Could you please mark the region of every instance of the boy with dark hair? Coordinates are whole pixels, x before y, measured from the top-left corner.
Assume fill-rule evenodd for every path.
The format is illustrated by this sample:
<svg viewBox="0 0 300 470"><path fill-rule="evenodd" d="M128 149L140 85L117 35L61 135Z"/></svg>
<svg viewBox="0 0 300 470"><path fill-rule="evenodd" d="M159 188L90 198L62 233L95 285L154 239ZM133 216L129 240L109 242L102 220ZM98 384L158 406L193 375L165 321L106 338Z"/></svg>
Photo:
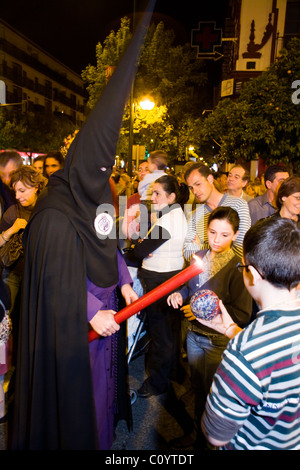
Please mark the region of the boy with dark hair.
<svg viewBox="0 0 300 470"><path fill-rule="evenodd" d="M225 352L221 363L215 375L211 391L207 399L206 407L202 420L203 431L210 444L226 449L239 450L285 450L300 449L300 430L299 426L300 404L300 303L295 292L300 282L300 230L292 220L281 218L267 218L256 223L246 234L244 240L244 264L238 266L243 272L245 286L255 301L259 304L261 309L252 323L243 330L234 323L221 303L222 314L217 316L212 322L205 323L232 339Z"/></svg>

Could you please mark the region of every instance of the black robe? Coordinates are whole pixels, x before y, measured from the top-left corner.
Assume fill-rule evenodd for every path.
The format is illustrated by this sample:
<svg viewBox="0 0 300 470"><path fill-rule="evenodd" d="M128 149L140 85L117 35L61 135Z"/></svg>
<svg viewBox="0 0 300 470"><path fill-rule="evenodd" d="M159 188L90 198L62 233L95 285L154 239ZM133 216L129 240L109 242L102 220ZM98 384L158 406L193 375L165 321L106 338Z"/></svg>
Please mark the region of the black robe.
<svg viewBox="0 0 300 470"><path fill-rule="evenodd" d="M17 377L12 440L11 445L12 449L65 449L88 450L97 448L97 435L89 358L88 335L88 325L86 316L87 302L86 276L84 246L66 215L56 209L48 209L46 218L40 213L33 218L27 240L21 310L22 317L19 329L20 342L18 348ZM60 240L67 241L63 245Z"/></svg>
<svg viewBox="0 0 300 470"><path fill-rule="evenodd" d="M105 288L118 283L117 255L117 241L109 237L100 240L94 224L99 205L112 202L109 180L116 152L117 143L125 105L131 89L135 74L140 50L151 16L155 1L151 0L148 11L144 16L124 56L91 114L71 145L66 160L65 168L52 175L49 180L49 186L40 196L24 233L24 268L21 301L15 396L9 448L13 449L68 450L97 449L97 434L89 353L87 313L87 278L98 287Z"/></svg>

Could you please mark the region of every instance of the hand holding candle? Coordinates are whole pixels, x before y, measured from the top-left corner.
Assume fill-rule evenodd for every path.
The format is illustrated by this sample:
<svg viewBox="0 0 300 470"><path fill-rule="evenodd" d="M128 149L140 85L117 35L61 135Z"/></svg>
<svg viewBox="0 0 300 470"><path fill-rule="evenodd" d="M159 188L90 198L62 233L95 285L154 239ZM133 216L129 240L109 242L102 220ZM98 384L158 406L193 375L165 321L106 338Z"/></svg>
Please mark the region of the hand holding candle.
<svg viewBox="0 0 300 470"><path fill-rule="evenodd" d="M139 312L156 301L173 291L183 284L189 281L190 279L203 272L203 264L201 259L195 255L193 257L195 261L191 263L189 267L188 267L159 286L144 295L129 305L128 305L115 314L115 321L119 324L121 323L133 315ZM89 343L100 336L92 329L89 333Z"/></svg>

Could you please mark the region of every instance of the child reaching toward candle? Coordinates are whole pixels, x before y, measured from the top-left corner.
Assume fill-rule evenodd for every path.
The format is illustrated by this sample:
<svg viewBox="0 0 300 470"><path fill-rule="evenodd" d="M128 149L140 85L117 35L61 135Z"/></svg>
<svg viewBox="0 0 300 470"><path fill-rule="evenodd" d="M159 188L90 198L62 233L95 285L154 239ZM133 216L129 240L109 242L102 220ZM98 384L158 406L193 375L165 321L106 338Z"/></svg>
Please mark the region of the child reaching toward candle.
<svg viewBox="0 0 300 470"><path fill-rule="evenodd" d="M191 311L189 300L195 292L201 289L211 290L216 294L225 306L234 322L242 328L249 324L251 316L252 304L251 298L244 285L242 274L235 268L241 260L232 250L232 243L238 235L239 221L238 213L230 207L219 206L209 214L208 221L207 235L210 249L201 250L196 254L203 260L203 272L193 278L180 290L171 294L167 299L167 303L175 308L181 308L188 322L187 341L187 353L191 374L192 385L195 393L195 428L183 436L171 441L172 448L181 448L191 447L197 440L197 449L201 444L201 440L205 442L200 430L200 422L214 374L221 360L222 354L228 343L229 339L222 334L198 322Z"/></svg>

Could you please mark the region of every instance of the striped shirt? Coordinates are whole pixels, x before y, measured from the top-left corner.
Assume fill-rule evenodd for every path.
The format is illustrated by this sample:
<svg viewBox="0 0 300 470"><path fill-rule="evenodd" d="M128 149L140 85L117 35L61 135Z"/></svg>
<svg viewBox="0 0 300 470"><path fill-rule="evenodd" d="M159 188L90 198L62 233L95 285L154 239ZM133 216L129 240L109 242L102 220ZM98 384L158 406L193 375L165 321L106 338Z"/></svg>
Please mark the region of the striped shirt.
<svg viewBox="0 0 300 470"><path fill-rule="evenodd" d="M206 410L203 417L203 423L208 435L222 442L230 441L222 448L232 450L287 450L300 449L300 309L275 311L271 310L261 311L253 322L230 342L215 376L210 395L207 400Z"/></svg>
<svg viewBox="0 0 300 470"><path fill-rule="evenodd" d="M191 215L189 219L188 229L184 244L184 256L189 262L193 254L201 249L209 249L207 234L207 223L209 215L212 210L207 204L198 204L196 209ZM251 221L247 202L241 198L239 198L225 194L222 198L218 206L229 206L237 211L240 219L239 232L238 236L233 243L233 250L241 259L242 255L242 248L244 236L251 225ZM197 234L201 242L201 246L193 240Z"/></svg>

